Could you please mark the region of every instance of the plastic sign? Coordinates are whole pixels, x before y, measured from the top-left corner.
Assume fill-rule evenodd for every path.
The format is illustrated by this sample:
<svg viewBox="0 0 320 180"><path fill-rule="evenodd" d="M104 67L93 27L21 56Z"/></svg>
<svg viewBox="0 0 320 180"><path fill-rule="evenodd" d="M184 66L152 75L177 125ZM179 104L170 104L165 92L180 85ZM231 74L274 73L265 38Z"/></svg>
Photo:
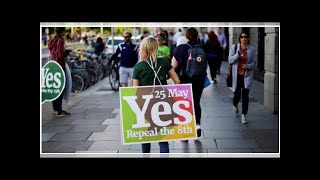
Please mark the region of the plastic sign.
<svg viewBox="0 0 320 180"><path fill-rule="evenodd" d="M156 142L189 139L196 139L197 137L194 108L191 84L181 84L179 85L151 86L127 87L120 87L120 104L122 139L122 144L134 144L150 142Z"/></svg>
<svg viewBox="0 0 320 180"><path fill-rule="evenodd" d="M58 98L63 92L65 85L65 74L63 68L55 61L51 60L48 62L42 67L41 72L41 81L42 99L42 103L46 102L47 101L52 101Z"/></svg>

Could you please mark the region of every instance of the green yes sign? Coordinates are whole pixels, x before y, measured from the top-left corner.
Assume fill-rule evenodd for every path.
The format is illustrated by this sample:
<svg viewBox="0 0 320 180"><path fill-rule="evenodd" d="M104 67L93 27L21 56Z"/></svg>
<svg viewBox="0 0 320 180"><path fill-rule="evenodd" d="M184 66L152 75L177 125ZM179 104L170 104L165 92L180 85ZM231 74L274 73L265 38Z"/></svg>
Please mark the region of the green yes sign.
<svg viewBox="0 0 320 180"><path fill-rule="evenodd" d="M63 92L65 85L65 74L63 68L55 61L51 60L48 62L42 67L41 72L41 81L42 99L42 103L46 102L47 101L52 101L58 98Z"/></svg>

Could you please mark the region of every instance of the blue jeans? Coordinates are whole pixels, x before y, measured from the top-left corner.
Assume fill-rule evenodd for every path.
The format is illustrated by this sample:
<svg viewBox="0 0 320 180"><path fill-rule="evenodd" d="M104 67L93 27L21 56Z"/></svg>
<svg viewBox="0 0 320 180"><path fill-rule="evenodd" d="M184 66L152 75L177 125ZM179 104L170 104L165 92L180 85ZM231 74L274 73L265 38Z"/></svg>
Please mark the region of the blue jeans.
<svg viewBox="0 0 320 180"><path fill-rule="evenodd" d="M160 149L160 153L169 153L169 146L168 142L159 142ZM143 144L142 145L142 152L145 153L150 153L151 147L151 143L145 143Z"/></svg>

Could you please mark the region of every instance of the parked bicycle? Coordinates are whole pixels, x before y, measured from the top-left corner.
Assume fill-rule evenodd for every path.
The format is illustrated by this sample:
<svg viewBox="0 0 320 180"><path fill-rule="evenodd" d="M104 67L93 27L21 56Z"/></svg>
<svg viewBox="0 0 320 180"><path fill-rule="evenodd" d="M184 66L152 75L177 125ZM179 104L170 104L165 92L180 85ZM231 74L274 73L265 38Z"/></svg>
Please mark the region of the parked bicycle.
<svg viewBox="0 0 320 180"><path fill-rule="evenodd" d="M112 89L116 91L118 91L120 86L119 74L120 62L120 58L118 58L112 61L109 75L109 81Z"/></svg>

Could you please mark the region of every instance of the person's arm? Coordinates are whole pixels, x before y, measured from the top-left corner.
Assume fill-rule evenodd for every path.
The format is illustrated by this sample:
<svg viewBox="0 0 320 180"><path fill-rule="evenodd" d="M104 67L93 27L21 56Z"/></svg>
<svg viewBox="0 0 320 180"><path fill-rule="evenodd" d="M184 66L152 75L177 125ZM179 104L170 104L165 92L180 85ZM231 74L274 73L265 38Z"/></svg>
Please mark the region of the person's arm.
<svg viewBox="0 0 320 180"><path fill-rule="evenodd" d="M171 63L173 67L173 68L177 68L178 66L178 62L174 56L173 55L171 62L173 63Z"/></svg>
<svg viewBox="0 0 320 180"><path fill-rule="evenodd" d="M252 70L254 67L256 62L256 58L255 49L253 48L251 48L251 57L252 61L250 61L250 63L246 64L243 65L244 70L245 69ZM247 61L249 62L249 60Z"/></svg>
<svg viewBox="0 0 320 180"><path fill-rule="evenodd" d="M180 84L180 80L174 69L172 69L174 68L170 69L168 73L171 79L173 80L174 84Z"/></svg>
<svg viewBox="0 0 320 180"><path fill-rule="evenodd" d="M233 64L234 62L238 60L239 56L240 55L236 52L234 55L235 50L236 51L235 47L236 49L236 45L234 45L230 48L229 53L228 59L229 63L229 64Z"/></svg>
<svg viewBox="0 0 320 180"><path fill-rule="evenodd" d="M133 87L138 86L140 86L140 78L141 80L140 75L141 70L140 65L142 65L138 63L138 64L135 65L132 76L132 85Z"/></svg>
<svg viewBox="0 0 320 180"><path fill-rule="evenodd" d="M225 35L223 33L223 45L222 43L223 50L225 50L227 46L227 41Z"/></svg>
<svg viewBox="0 0 320 180"><path fill-rule="evenodd" d="M111 63L117 56L118 58L118 54L119 55L121 51L120 48L120 43L119 46L118 46L116 51L111 57L108 62L108 64L112 64Z"/></svg>
<svg viewBox="0 0 320 180"><path fill-rule="evenodd" d="M138 86L140 85L140 81L136 79L133 79L133 84L132 85L133 87Z"/></svg>
<svg viewBox="0 0 320 180"><path fill-rule="evenodd" d="M60 39L58 39L57 46L57 51L56 49L57 53L57 59L63 59L67 54L64 49L64 41Z"/></svg>
<svg viewBox="0 0 320 180"><path fill-rule="evenodd" d="M139 47L137 44L134 50L134 59L137 64L138 60L139 56L138 57L139 53Z"/></svg>

